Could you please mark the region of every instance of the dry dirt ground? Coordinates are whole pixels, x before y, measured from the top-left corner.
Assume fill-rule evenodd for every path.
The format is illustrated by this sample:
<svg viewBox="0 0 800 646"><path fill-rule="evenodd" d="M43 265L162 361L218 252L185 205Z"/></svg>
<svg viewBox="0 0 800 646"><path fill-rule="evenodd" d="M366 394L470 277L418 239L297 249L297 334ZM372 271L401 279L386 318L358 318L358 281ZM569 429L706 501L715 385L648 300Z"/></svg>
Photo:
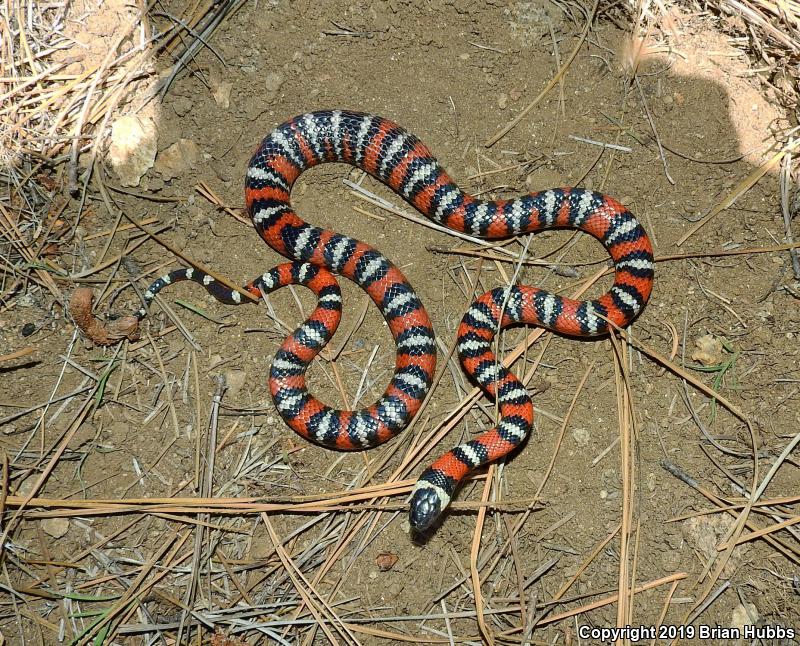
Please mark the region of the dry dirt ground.
<svg viewBox="0 0 800 646"><path fill-rule="evenodd" d="M197 144L197 160L174 177L151 169L136 188L111 192L115 205L137 221L152 217L164 240L238 284L283 260L251 230L197 192L201 182L235 213L243 207L243 169L259 140L282 120L307 111L334 107L372 112L394 119L422 138L465 189L492 197L575 183L614 195L638 215L652 237L658 258L654 296L630 332L648 348L685 366L686 375L720 392L752 426L644 352L628 346L619 365L611 340L581 341L545 333L513 367L517 375L536 367L529 384L538 412L534 434L524 448L492 472L490 501L507 502L477 517L485 480L468 482L441 526L421 541L410 537L401 494L388 499L388 508L268 514L238 513L181 516L176 513L91 514L85 508L65 522L36 516L55 507L33 505L9 539L14 547L1 579L4 589L29 587L42 576L53 589L96 596L122 594L151 559L170 559L167 575L123 612L125 626L164 625L165 632L120 633L116 643L172 643L186 603L199 612L265 604L251 621L295 620L298 576L275 557L274 538L362 643L385 643L381 630L433 640L480 639L469 560L502 551L503 557L480 570L486 636L517 643L538 617L531 643L600 643L597 639L576 640L579 626L613 627L619 615L615 601L559 621L551 617L618 592L623 552L630 588L684 572L672 594L670 581L636 593L626 619L636 625L683 624L709 583L703 568L733 527L754 480L752 435L758 440L758 483L798 430L800 305L786 251L711 256L710 251L771 247L784 243L776 166L734 203L678 245L684 235L773 153L769 146L790 125L735 41L698 13L674 11L672 27L643 60L633 84L625 66L636 58L623 25L605 16L594 24L562 81L491 148L483 144L532 102L577 45L585 19L573 6L531 2L283 2L249 3L225 21L206 48L149 113L156 123L159 152L184 138ZM382 185L343 165L324 165L302 175L292 195L297 211L311 222L356 237L378 248L402 269L428 308L440 341L441 383L410 432L368 454L337 454L308 444L289 430L274 411L265 383L271 359L283 336L263 305L235 308L216 303L193 284L176 285L161 294L196 342L193 348L157 303L139 343L104 349L82 340L64 310L36 288L21 296L0 318L0 343L7 353L30 344L37 352L0 370L1 446L11 465L10 494L28 493L80 406L79 396L10 420L20 409L90 386L111 367L100 405L84 418L38 495L46 499L249 498L278 502L385 483L410 449L442 424L472 388L456 365L445 360L470 297L506 282L516 266L449 250L480 248L367 204L341 182L347 177L404 210L413 210ZM797 533L790 528L738 546L713 584L710 604L693 613L693 625L774 624L800 629ZM380 395L391 374L395 346L379 314L361 291L346 283L343 332L353 332L334 365L323 360L312 368L311 389L332 406L366 405ZM95 619L77 614L113 606L113 601L8 596L3 603L1 630L10 643L56 643L59 631L70 641ZM606 264L605 251L589 237L561 231L534 235L528 254L552 265L522 267L517 281L570 294ZM97 307L99 315L124 314L139 306L130 279L140 288L179 260L150 239L136 249L128 263L88 275L99 296L107 278L114 278ZM121 252L132 230L102 237L116 222L90 189L76 240L53 259L68 274L76 275ZM438 454L489 426L494 408L484 397L436 446L431 443L401 476L411 480ZM291 328L314 303L301 288L269 297L274 313ZM800 485L796 461L790 454L762 493L761 501L795 495ZM797 515L796 499L753 512L743 535ZM302 643L306 627L270 627L288 643ZM112 36L101 21L86 28L82 37L104 43ZM714 508L707 495L732 502L732 513L694 514ZM505 332L502 345L509 353L531 330ZM361 619L429 613L434 619L397 622ZM215 422L213 400L220 375L228 379ZM623 546L618 530L630 509L630 538ZM198 621L185 618L182 640L196 633ZM687 483L663 467L666 461L694 480ZM611 283L606 275L588 291L596 295ZM236 637L255 644L260 633L243 631ZM62 217L74 218L80 205L72 200ZM626 419L625 382L630 396L631 424ZM578 137L624 147L603 149ZM231 621L219 620L220 631L232 634ZM329 642L319 629L311 642ZM521 251L524 239L505 246ZM199 632L212 636L213 621Z"/></svg>

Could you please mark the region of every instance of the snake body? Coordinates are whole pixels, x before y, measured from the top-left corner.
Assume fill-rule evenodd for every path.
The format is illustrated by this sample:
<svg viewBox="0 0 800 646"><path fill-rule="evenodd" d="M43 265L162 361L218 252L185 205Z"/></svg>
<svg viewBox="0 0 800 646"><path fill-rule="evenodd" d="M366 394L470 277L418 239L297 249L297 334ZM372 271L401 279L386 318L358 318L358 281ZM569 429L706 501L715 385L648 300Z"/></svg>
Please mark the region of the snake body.
<svg viewBox="0 0 800 646"><path fill-rule="evenodd" d="M342 162L362 169L385 184L430 219L447 228L492 240L551 228L574 228L587 232L600 241L613 259L616 277L610 290L595 300L577 301L531 287L516 285L494 289L472 303L458 328L457 349L464 369L500 406L497 426L446 453L422 473L411 496L410 525L418 532L433 526L467 473L514 450L530 434L534 408L523 384L499 363L492 350L492 339L504 327L519 323L538 325L565 334L584 337L606 334L612 325L625 327L645 306L653 287L653 256L651 244L641 225L625 207L606 195L578 188L550 189L507 200L480 200L464 192L453 182L424 143L396 123L376 115L336 110L307 113L279 125L260 143L247 168L245 186L246 207L259 235L275 250L291 260L248 283L243 289L256 296L289 284L304 284L316 293L319 302L310 317L282 344L270 368L270 391L279 414L293 430L314 443L341 450L359 450L377 446L399 433L416 414L432 383L436 362L434 331L422 303L402 273L378 251L359 240L306 223L291 207L290 188L304 170L323 163ZM307 392L305 370L335 332L341 316L342 300L334 273L356 282L379 307L397 344L395 372L385 392L372 406L358 411L334 410ZM145 306L136 314L141 319L154 296L166 285L183 279L198 282L220 301L233 304L242 302L241 296L198 269L179 269L155 281L145 293Z"/></svg>

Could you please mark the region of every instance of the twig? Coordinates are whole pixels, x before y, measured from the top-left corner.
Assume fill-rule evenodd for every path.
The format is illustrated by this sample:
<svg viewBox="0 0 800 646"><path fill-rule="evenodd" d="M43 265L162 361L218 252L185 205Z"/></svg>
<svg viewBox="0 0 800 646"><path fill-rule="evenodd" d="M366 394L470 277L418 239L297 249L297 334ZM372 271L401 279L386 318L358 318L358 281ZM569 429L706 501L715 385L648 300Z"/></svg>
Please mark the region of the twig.
<svg viewBox="0 0 800 646"><path fill-rule="evenodd" d="M692 227L675 244L680 246L700 229L720 213L734 204L736 200L751 188L765 175L771 171L780 163L784 156L793 152L800 144L800 139L793 139L771 158L755 169L745 178L738 183L724 199L711 209L709 213Z"/></svg>
<svg viewBox="0 0 800 646"><path fill-rule="evenodd" d="M781 205L784 224L784 236L787 243L794 244L792 229L792 220L796 213L792 213L790 205L790 193L793 185L791 172L792 164L792 152L787 152L783 159L781 168L780 179ZM800 257L796 248L789 249L795 279L800 281Z"/></svg>
<svg viewBox="0 0 800 646"><path fill-rule="evenodd" d="M670 184L675 185L675 181L670 175L667 161L654 120L647 104L646 99L639 80L638 76L634 76L634 81L638 90L644 111L650 126L659 151L659 156L662 162L665 175Z"/></svg>
<svg viewBox="0 0 800 646"><path fill-rule="evenodd" d="M579 142L586 143L592 145L599 146L603 148L615 150L628 153L632 152L632 148L622 145L602 142L586 138L573 135L568 135L569 138Z"/></svg>

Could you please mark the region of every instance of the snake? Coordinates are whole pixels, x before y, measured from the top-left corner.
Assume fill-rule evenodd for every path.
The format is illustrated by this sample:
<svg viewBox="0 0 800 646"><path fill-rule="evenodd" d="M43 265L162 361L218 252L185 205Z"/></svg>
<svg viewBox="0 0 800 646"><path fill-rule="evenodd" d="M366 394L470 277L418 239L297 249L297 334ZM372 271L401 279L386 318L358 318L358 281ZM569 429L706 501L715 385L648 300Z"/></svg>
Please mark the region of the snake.
<svg viewBox="0 0 800 646"><path fill-rule="evenodd" d="M492 343L501 329L518 324L539 326L572 337L596 337L631 324L647 303L654 284L653 247L642 225L624 205L609 196L587 189L571 187L542 190L511 199L482 200L462 190L445 171L428 147L416 136L393 121L377 115L344 110L324 110L299 115L277 126L259 145L245 170L245 207L259 236L274 250L289 260L247 283L242 290L257 298L290 284L307 286L318 297L314 311L281 345L270 366L269 387L275 407L288 426L312 443L343 451L370 449L388 441L409 425L432 387L436 368L436 341L431 321L421 301L401 271L379 251L360 240L305 222L292 207L290 195L293 184L305 170L323 163L343 163L359 168L378 180L436 224L482 239L501 239L549 229L578 229L600 241L614 262L614 283L607 292L592 300L576 300L534 287L514 284L497 287L477 298L468 308L457 331L456 347L464 371L498 406L496 425L445 453L423 471L412 490L408 524L415 532L426 532L437 524L464 478L482 466L512 453L530 435L534 417L533 403L523 383L498 361ZM380 310L396 343L395 369L385 392L371 406L358 410L336 410L310 394L306 386L306 370L336 331L342 315L342 296L335 275L346 277L365 291ZM144 292L144 305L135 314L141 321L159 290L181 280L195 281L221 302L234 305L251 300L197 268L181 268L160 277Z"/></svg>

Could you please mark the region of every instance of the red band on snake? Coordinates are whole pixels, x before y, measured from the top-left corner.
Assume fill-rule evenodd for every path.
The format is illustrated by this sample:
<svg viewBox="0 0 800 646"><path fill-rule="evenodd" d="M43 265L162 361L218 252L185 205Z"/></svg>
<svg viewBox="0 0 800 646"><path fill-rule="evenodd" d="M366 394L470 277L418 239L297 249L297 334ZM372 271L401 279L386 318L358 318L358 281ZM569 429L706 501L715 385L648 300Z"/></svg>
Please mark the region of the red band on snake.
<svg viewBox="0 0 800 646"><path fill-rule="evenodd" d="M653 249L643 227L625 207L606 195L578 188L551 189L508 200L482 201L462 191L449 177L427 147L417 137L390 120L370 114L337 110L308 113L281 124L262 141L247 167L245 194L247 209L258 233L272 248L292 261L275 268L244 287L256 296L289 284L304 284L315 292L319 303L307 321L282 344L270 369L270 390L278 412L291 428L312 442L339 450L359 450L377 446L403 430L419 409L432 383L436 362L434 331L423 305L401 272L384 256L364 242L306 223L293 209L289 198L292 186L302 171L319 164L339 161L362 169L381 181L427 217L451 229L489 240L555 228L573 228L588 232L604 245L614 262L615 276L612 289L595 300L577 301L531 287L517 285L498 288L483 295L470 306L458 329L457 348L465 372L500 405L497 425L476 438L447 452L422 473L411 496L410 523L415 531L425 531L435 523L466 475L483 465L511 453L530 434L534 408L523 384L499 363L492 351L492 339L502 328L515 324L538 325L563 334L586 337L607 334L611 325L627 326L648 301L653 285ZM347 277L365 290L380 309L397 344L395 372L385 392L371 407L356 411L330 409L306 390L305 370L335 332L341 316L341 295L333 273ZM145 307L136 314L141 318L157 292L172 281L195 280L222 302L239 304L242 297L197 269L179 269L159 279L145 292Z"/></svg>

